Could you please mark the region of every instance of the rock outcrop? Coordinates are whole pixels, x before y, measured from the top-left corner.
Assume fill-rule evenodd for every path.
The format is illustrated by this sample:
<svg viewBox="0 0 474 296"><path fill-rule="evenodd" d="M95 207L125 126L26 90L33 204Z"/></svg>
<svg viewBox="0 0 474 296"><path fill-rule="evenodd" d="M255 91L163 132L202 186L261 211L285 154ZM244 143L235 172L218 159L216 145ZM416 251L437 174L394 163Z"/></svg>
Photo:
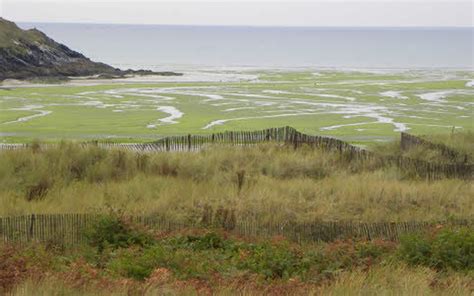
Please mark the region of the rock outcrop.
<svg viewBox="0 0 474 296"><path fill-rule="evenodd" d="M37 29L23 30L14 23L0 17L0 81L6 79L24 79L47 78L55 78L62 79L70 77L87 76L97 76L109 78L116 78L128 75L180 75L182 74L171 72L154 72L147 70L122 70L113 67L106 64L92 61L80 53L70 49L66 46L53 40Z"/></svg>

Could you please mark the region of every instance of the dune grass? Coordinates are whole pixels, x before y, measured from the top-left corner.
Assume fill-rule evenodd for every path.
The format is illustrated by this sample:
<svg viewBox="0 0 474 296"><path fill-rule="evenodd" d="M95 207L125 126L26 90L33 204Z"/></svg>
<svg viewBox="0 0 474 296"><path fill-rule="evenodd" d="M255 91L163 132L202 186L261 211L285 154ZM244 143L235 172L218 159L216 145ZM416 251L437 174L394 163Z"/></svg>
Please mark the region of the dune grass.
<svg viewBox="0 0 474 296"><path fill-rule="evenodd" d="M400 156L432 162L441 163L469 163L473 161L474 157L474 132L470 131L458 132L454 131L448 134L440 134L418 135L416 136L433 144L442 146L450 149L459 154L455 157L443 154L442 149L430 147L423 145L412 146L404 150L400 150L400 140L396 140L388 143L375 143L369 148L379 154L384 155Z"/></svg>
<svg viewBox="0 0 474 296"><path fill-rule="evenodd" d="M270 222L294 221L299 222L322 220L326 221L345 220L372 222L378 221L443 220L453 218L474 219L474 185L469 180L443 179L432 181L414 178L392 166L379 164L375 161L351 161L342 155L303 147L297 150L287 147L271 144L252 147L228 147L216 146L199 152L138 154L119 150L106 150L95 147L83 148L73 143L64 143L57 147L43 150L30 149L15 151L3 151L0 155L0 216L36 213L107 212L111 209L120 210L130 214L158 215L178 221L191 221L200 217L205 207L234 209L238 217ZM387 145L387 151L395 148Z"/></svg>
<svg viewBox="0 0 474 296"><path fill-rule="evenodd" d="M458 151L463 154L468 155L470 159L474 159L474 131L468 131L468 132L445 134L425 135L424 138L435 143L440 143Z"/></svg>

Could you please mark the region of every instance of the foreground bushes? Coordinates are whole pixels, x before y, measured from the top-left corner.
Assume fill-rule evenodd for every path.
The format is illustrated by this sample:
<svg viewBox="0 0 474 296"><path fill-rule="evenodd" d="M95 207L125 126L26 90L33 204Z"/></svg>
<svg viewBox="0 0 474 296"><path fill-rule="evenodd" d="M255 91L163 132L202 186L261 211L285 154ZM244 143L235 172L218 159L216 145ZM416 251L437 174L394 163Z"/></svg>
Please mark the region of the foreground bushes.
<svg viewBox="0 0 474 296"><path fill-rule="evenodd" d="M90 237L90 245L100 252L111 251L107 265L110 270L118 275L138 279L148 278L155 268L167 268L180 278L206 278L215 273L230 275L243 272L256 274L266 279L283 279L296 278L312 281L330 277L341 270L368 267L384 259L398 259L412 265L422 265L439 270L448 270L465 271L474 270L474 230L467 228L447 228L433 233L404 236L398 247L394 242L380 240L364 241L338 241L324 245L320 244L303 246L292 244L283 239L251 243L229 238L225 234L216 232L180 233L176 235L159 238L154 237L144 230L138 230L119 218L107 217L96 223Z"/></svg>
<svg viewBox="0 0 474 296"><path fill-rule="evenodd" d="M378 262L382 257L390 252L394 248L370 243L342 242L338 243L345 246L339 249L315 247L310 249L294 246L286 242L271 243L265 242L252 244L231 240L224 240L221 248L209 245L205 248L201 247L196 249L192 244L183 244L182 241L190 240L188 235L158 241L153 245L143 249L135 247L120 250L113 255L107 266L114 274L141 280L149 277L155 268L165 268L172 271L177 278L184 279L192 278L209 279L215 274L234 276L241 274L254 274L265 280L297 278L301 280L316 282L333 277L341 270L368 266ZM199 237L197 243L205 246L210 238L214 239L220 237L214 233L207 233ZM378 249L377 254L360 252L361 247L368 244Z"/></svg>
<svg viewBox="0 0 474 296"><path fill-rule="evenodd" d="M472 246L473 230L465 228L437 230L431 233L407 236L399 243L379 240L365 241L348 240L306 245L297 245L277 237L270 240L245 240L231 237L225 232L205 230L186 230L174 233L155 233L132 224L120 216L114 215L98 220L89 232L88 244L72 249L56 249L38 245L15 248L7 246L0 248L0 257L6 264L0 263L0 281L3 291L10 290L26 280L30 286L51 278L70 293L79 289L130 289L125 294L149 295L170 293L165 289L152 290L157 285L180 290L190 284L199 293L208 294L229 284L234 294L245 288L251 296L254 291L261 291L254 294L306 294L310 293L323 294L333 291L345 295L353 293L352 288L362 293L366 288L372 294L394 292L398 289L412 293L421 291L419 285L433 289L446 289L453 285L457 287L452 293L458 295L468 294L474 290L468 279L473 273ZM443 279L456 276L455 283ZM401 280L399 285L392 284Z"/></svg>
<svg viewBox="0 0 474 296"><path fill-rule="evenodd" d="M144 247L152 243L153 241L152 237L144 231L140 231L130 224L125 223L119 216L113 215L109 216L106 216L99 218L91 229L87 231L86 235L90 245L97 248L100 253L107 248L117 249L118 248L125 248L131 246L137 246Z"/></svg>
<svg viewBox="0 0 474 296"><path fill-rule="evenodd" d="M302 246L291 244L283 239L276 239L270 242L266 241L251 243L229 238L223 233L203 231L195 233L183 232L173 236L158 238L154 238L145 230L139 230L119 217L112 216L100 219L89 233L89 244L103 255L99 258L107 258L106 267L114 274L140 280L147 278L157 268L166 268L170 270L179 278L208 278L214 273L230 275L245 273L256 274L265 279L282 279L297 278L311 280L319 280L326 277L330 277L339 270L370 265L395 249L392 243L380 241L364 242L340 241L324 246L320 245Z"/></svg>
<svg viewBox="0 0 474 296"><path fill-rule="evenodd" d="M401 240L399 253L401 258L408 263L414 265L422 265L439 270L446 270L450 269L455 270L474 271L474 230L466 228L459 229L444 229L434 234L425 236L415 235L406 236Z"/></svg>

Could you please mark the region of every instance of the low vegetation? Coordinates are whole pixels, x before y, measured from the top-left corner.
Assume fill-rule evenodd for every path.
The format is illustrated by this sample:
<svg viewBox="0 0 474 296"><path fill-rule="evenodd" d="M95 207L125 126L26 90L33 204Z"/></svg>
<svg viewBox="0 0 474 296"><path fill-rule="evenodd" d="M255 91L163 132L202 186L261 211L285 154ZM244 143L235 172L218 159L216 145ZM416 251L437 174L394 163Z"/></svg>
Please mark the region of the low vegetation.
<svg viewBox="0 0 474 296"><path fill-rule="evenodd" d="M211 215L221 216L262 222L360 221L365 222L472 220L474 211L473 185L470 179L444 179L428 180L376 158L352 160L344 153L323 151L303 145L297 149L274 143L243 147L212 146L198 152L136 153L118 149L108 150L92 145L86 147L73 143L64 142L47 150L36 142L27 149L0 152L0 216L36 213L100 213L84 231L84 239L72 244L53 237L41 243L32 241L22 244L0 243L0 294L24 295L148 295L467 295L474 293L474 232L470 223L465 226L434 223L415 233L401 235L400 240L354 238L325 242L291 241L284 237L239 237L233 232L218 228L220 224L205 223ZM377 153L440 162L442 156L425 158L431 148L416 147L401 151L398 144L388 143L374 148ZM197 227L166 231L150 228L129 219L130 215L148 215L183 224L198 222ZM470 145L468 140L458 145Z"/></svg>
<svg viewBox="0 0 474 296"><path fill-rule="evenodd" d="M467 155L471 161L474 159L474 132L470 131L467 132L459 133L442 134L434 135L427 135L423 137L427 140L436 143L445 145L460 152L460 154Z"/></svg>
<svg viewBox="0 0 474 296"><path fill-rule="evenodd" d="M372 146L372 149L383 155L394 155L407 157L431 162L444 163L461 163L472 162L474 159L474 132L470 131L464 132L454 132L445 134L425 135L419 136L419 139L427 141L434 146L438 145L440 146L436 148L425 145L414 145L405 150L400 150L400 141L394 141L388 144L386 143ZM445 150L449 149L451 151L456 153L453 155L449 155Z"/></svg>
<svg viewBox="0 0 474 296"><path fill-rule="evenodd" d="M225 232L209 230L186 230L170 233L162 233L131 224L117 215L102 217L89 232L90 236L87 244L70 248L57 244L42 245L32 244L20 247L6 245L0 246L0 290L15 295L35 295L40 290L44 295L83 294L100 294L105 292L118 295L203 294L288 295L292 294L319 295L342 295L362 293L366 295L393 294L414 295L469 295L474 292L473 265L474 232L465 228L453 228L433 229L427 233L404 237L399 243L380 240L366 241L342 241L297 245L278 237L269 240L245 239L234 237ZM110 229L114 229L115 236L110 235Z"/></svg>

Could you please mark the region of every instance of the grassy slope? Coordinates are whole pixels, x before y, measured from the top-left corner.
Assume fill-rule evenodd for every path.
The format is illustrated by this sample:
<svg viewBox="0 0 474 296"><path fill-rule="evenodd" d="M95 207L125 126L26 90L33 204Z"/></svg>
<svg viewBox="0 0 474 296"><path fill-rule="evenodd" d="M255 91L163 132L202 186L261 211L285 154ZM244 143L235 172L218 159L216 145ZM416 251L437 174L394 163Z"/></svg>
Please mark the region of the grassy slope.
<svg viewBox="0 0 474 296"><path fill-rule="evenodd" d="M13 23L0 18L0 47L6 48L10 48L14 50L22 51L21 47L15 43L21 40L26 43L33 43L37 42L41 43L45 41L44 39L44 35L40 33L36 30L22 30Z"/></svg>
<svg viewBox="0 0 474 296"><path fill-rule="evenodd" d="M201 216L205 204L216 209L220 206L236 208L238 217L247 218L256 217L263 221L303 221L326 220L389 221L424 220L444 220L450 218L473 219L474 207L473 184L469 181L449 179L428 182L399 173L396 168L383 166L370 162L349 162L336 154L319 152L309 149L294 150L267 145L246 149L217 147L213 149L196 153L159 153L143 156L115 151L95 150L82 150L73 145L66 145L61 148L35 153L29 150L0 153L0 187L1 215L37 213L86 212L94 211L107 212L109 206L138 214L158 214L174 220L187 221ZM244 186L239 190L237 173L243 171L245 176ZM46 189L41 194L37 193L40 188ZM393 149L387 146L386 151Z"/></svg>

